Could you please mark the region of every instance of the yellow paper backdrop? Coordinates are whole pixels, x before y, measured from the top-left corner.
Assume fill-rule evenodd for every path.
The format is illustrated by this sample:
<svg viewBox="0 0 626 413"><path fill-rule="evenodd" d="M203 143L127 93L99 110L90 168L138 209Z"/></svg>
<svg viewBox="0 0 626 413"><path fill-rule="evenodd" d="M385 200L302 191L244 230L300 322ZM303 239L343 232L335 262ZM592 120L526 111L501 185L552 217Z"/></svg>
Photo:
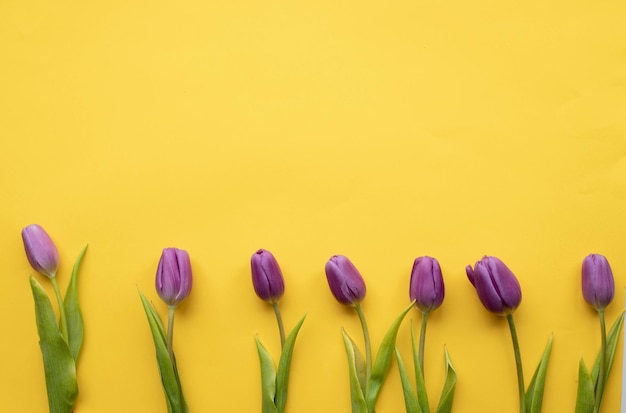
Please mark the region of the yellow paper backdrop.
<svg viewBox="0 0 626 413"><path fill-rule="evenodd" d="M429 322L426 355L426 382L433 407L444 381L443 346L447 346L459 375L454 412L515 412L518 404L513 353L506 321L485 312L466 277L464 267L486 254L498 256L519 276L524 298L516 316L527 383L551 333L555 342L547 380L543 411L574 411L578 358L591 365L600 344L597 317L581 297L580 266L584 256L594 251L608 256L616 276L616 298L606 315L611 323L622 309L626 279L626 8L621 1L240 1L108 1L104 2L0 0L0 260L2 275L0 370L0 411L45 412L47 403L26 260L20 236L21 227L39 222L58 244L62 262L58 279L64 290L74 260L84 244L89 246L80 277L80 294L86 325L86 337L78 372L80 391L76 413L166 412L150 333L136 288L143 290L164 317L165 309L154 291L154 275L161 248L173 246L189 250L194 272L194 289L176 317L175 348L184 387L192 412L260 412L260 376L254 337L256 333L277 358L279 342L273 311L253 294L248 259L257 248L271 249L283 268L287 289L281 305L288 330L307 312L294 354L288 412L349 412L348 368L340 331L343 326L361 344L357 315L333 301L322 270L329 256L340 253L350 257L365 277L369 292L364 302L375 350L392 320L408 302L408 281L413 258L424 254L438 257L444 272L447 298ZM405 411L395 362L378 403L378 413ZM620 401L621 346L605 397L604 412L616 412ZM400 331L397 342L406 360L410 353L410 319L419 324L419 313L412 311Z"/></svg>

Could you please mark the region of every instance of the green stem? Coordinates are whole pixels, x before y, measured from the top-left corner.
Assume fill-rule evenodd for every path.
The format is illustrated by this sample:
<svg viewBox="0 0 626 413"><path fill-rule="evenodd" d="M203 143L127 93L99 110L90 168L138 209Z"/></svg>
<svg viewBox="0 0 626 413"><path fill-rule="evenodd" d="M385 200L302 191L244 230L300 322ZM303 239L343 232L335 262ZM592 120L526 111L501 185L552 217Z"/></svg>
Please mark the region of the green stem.
<svg viewBox="0 0 626 413"><path fill-rule="evenodd" d="M367 389L371 373L372 363L372 356L371 351L370 338L368 329L364 314L361 307L358 302L355 307L360 320L363 332L365 344L366 356L366 379L367 383L365 388Z"/></svg>
<svg viewBox="0 0 626 413"><path fill-rule="evenodd" d="M59 287L55 276L50 278L54 289L58 304L59 310L59 326L61 334L67 344L68 342L68 331L66 317L65 309L63 301Z"/></svg>
<svg viewBox="0 0 626 413"><path fill-rule="evenodd" d="M176 305L172 306L168 306L168 319L167 342L167 350L172 364L174 360L173 355L173 340L174 318Z"/></svg>
<svg viewBox="0 0 626 413"><path fill-rule="evenodd" d="M422 318L420 335L419 352L419 362L423 377L425 375L424 370L424 354L426 330L428 316L430 312L422 311Z"/></svg>
<svg viewBox="0 0 626 413"><path fill-rule="evenodd" d="M606 331L604 309L597 310L600 318L601 334L601 353L598 377L595 396L596 402L596 408L597 412L600 412L600 408L602 401L606 383L606 362L607 354Z"/></svg>
<svg viewBox="0 0 626 413"><path fill-rule="evenodd" d="M507 314L507 319L509 326L511 334L514 349L517 371L518 385L520 405L520 413L525 413L525 388L523 374L522 363L518 339L514 322L512 314Z"/></svg>
<svg viewBox="0 0 626 413"><path fill-rule="evenodd" d="M283 322L280 310L277 302L273 302L272 305L276 316L279 329L281 345L281 350L284 346L285 338L285 334Z"/></svg>

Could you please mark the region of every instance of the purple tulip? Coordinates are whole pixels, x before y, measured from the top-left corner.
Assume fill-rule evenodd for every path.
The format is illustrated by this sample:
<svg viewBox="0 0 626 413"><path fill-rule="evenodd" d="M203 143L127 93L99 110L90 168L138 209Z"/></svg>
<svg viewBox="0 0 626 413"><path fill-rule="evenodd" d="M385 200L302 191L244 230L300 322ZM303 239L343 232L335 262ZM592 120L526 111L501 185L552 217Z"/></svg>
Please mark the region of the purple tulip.
<svg viewBox="0 0 626 413"><path fill-rule="evenodd" d="M364 298L366 294L366 287L362 277L357 269L347 257L340 255L335 255L330 258L325 267L325 271L330 289L335 298L341 303L347 305L355 305L361 302Z"/></svg>
<svg viewBox="0 0 626 413"><path fill-rule="evenodd" d="M445 294L445 290L442 273L439 263L435 258L425 256L416 258L414 262L411 274L409 293L411 301L414 301L419 309L424 312L428 312L437 308L442 304Z"/></svg>
<svg viewBox="0 0 626 413"><path fill-rule="evenodd" d="M190 259L187 251L174 248L164 248L158 265L156 277L156 290L161 299L170 306L175 306L186 297L189 295L192 287L192 273Z"/></svg>
<svg viewBox="0 0 626 413"><path fill-rule="evenodd" d="M50 278L55 277L59 262L59 253L53 241L42 227L36 224L32 224L22 229L22 237L27 258L32 268L36 271Z"/></svg>
<svg viewBox="0 0 626 413"><path fill-rule="evenodd" d="M611 302L614 296L614 280L611 268L607 259L603 255L595 254L590 254L583 260L582 269L582 289L584 299L597 310L602 310Z"/></svg>
<svg viewBox="0 0 626 413"><path fill-rule="evenodd" d="M501 315L512 314L519 305L522 297L520 285L514 274L511 271L502 261L495 257L484 256L480 261L476 262L474 268L467 266L466 271L468 278L475 288L481 302L490 312Z"/></svg>
<svg viewBox="0 0 626 413"><path fill-rule="evenodd" d="M260 249L251 256L251 269L253 286L256 293L261 299L270 303L278 302L284 292L284 281L282 273L278 263L273 255L268 250Z"/></svg>

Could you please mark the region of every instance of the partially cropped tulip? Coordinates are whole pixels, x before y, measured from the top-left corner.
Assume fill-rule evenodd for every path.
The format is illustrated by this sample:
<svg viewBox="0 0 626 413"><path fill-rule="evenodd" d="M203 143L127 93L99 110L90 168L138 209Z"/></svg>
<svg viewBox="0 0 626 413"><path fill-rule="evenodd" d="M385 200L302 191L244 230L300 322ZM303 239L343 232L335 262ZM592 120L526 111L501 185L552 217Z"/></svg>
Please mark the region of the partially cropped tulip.
<svg viewBox="0 0 626 413"><path fill-rule="evenodd" d="M59 262L59 253L53 241L42 227L36 224L32 224L22 229L22 237L27 258L32 268L36 271L50 278L55 277Z"/></svg>
<svg viewBox="0 0 626 413"><path fill-rule="evenodd" d="M325 270L330 289L335 298L341 303L347 305L356 305L362 301L366 294L366 288L364 280L357 269L347 257L340 255L335 255L326 263Z"/></svg>
<svg viewBox="0 0 626 413"><path fill-rule="evenodd" d="M488 311L496 314L503 315L512 314L519 305L522 297L520 285L514 274L502 261L495 257L485 256L475 264L474 268L467 266L466 271L468 278L475 288L479 298Z"/></svg>
<svg viewBox="0 0 626 413"><path fill-rule="evenodd" d="M415 301L415 303L420 310L424 312L428 312L437 308L442 304L444 298L445 292L442 273L439 263L435 258L425 256L416 258L414 262L411 274L409 294L411 301Z"/></svg>
<svg viewBox="0 0 626 413"><path fill-rule="evenodd" d="M282 272L277 261L270 251L260 249L251 256L251 267L253 287L256 293L261 299L270 303L278 302L284 292L285 287Z"/></svg>
<svg viewBox="0 0 626 413"><path fill-rule="evenodd" d="M582 288L584 299L597 310L602 310L613 300L615 288L612 271L608 261L603 255L595 254L590 254L583 260L582 269Z"/></svg>
<svg viewBox="0 0 626 413"><path fill-rule="evenodd" d="M164 248L158 265L156 277L156 289L158 294L163 301L170 306L175 306L182 300L188 296L192 287L192 273L190 259L187 251L174 248Z"/></svg>
<svg viewBox="0 0 626 413"><path fill-rule="evenodd" d="M601 349L597 359L600 360L595 391L595 407L594 411L600 411L601 406L608 376L611 366L607 361L612 359L615 348L610 350L607 342L606 323L604 311L605 307L613 300L615 287L612 271L607 259L603 255L595 254L590 254L583 260L582 269L582 286L583 296L586 301L597 310L599 316L601 336Z"/></svg>

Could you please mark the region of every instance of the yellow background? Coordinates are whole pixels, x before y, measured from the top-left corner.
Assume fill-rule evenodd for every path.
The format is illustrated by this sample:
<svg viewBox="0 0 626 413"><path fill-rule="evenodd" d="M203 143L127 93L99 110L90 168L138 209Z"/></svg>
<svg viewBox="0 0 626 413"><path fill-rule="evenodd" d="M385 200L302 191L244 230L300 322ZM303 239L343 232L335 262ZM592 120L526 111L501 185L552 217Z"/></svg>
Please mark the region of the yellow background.
<svg viewBox="0 0 626 413"><path fill-rule="evenodd" d="M57 243L62 261L58 279L64 291L74 259L83 245L90 243L80 277L80 295L86 323L86 337L78 372L80 389L76 413L166 412L150 333L136 288L142 289L164 317L165 309L154 291L154 273L162 248L173 246L189 250L194 272L194 289L176 316L175 348L184 387L192 412L260 412L260 375L253 335L257 334L277 358L279 342L273 311L253 294L248 259L257 248L271 249L284 269L286 292L281 305L288 330L307 312L294 354L288 412L349 412L348 366L340 333L342 325L360 344L361 336L357 316L333 300L322 269L329 256L340 253L350 257L367 281L368 295L363 303L376 349L391 321L408 302L408 277L415 256L434 255L442 264L446 285L445 303L430 318L426 354L426 381L433 407L443 383L443 345L448 347L459 377L454 412L515 412L518 404L513 353L505 320L485 312L466 277L464 267L486 254L498 256L519 276L524 298L516 316L527 383L551 332L555 336L543 411L574 411L579 356L590 366L599 347L597 317L581 296L580 263L592 251L608 256L616 277L616 296L606 315L611 323L622 308L626 278L626 42L625 7L622 1L224 1L110 1L104 2L5 0L0 1L0 263L2 269L0 411L45 412L47 403L26 260L19 231L31 222L43 225ZM405 411L395 362L378 403L378 413ZM605 397L604 412L616 412L619 407L621 346ZM406 360L409 356L409 319L419 323L419 314L412 310L397 339Z"/></svg>

